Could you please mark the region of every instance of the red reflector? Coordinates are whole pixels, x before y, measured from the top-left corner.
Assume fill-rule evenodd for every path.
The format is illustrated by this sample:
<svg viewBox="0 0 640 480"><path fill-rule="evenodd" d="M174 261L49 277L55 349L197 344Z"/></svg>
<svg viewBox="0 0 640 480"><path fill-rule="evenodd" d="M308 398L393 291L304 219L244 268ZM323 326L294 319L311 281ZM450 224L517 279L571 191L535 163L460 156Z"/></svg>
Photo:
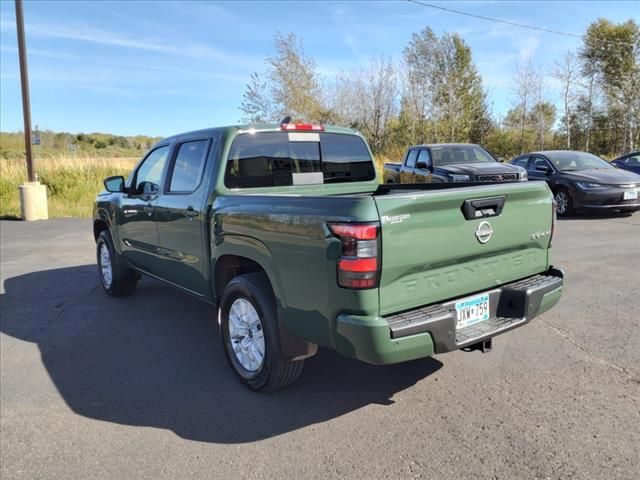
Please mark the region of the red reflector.
<svg viewBox="0 0 640 480"><path fill-rule="evenodd" d="M338 266L339 270L347 271L352 272L372 272L377 270L377 258L340 258Z"/></svg>
<svg viewBox="0 0 640 480"><path fill-rule="evenodd" d="M285 124L281 124L281 129L288 131L298 130L307 131L324 131L324 126L316 124L312 124L290 123Z"/></svg>
<svg viewBox="0 0 640 480"><path fill-rule="evenodd" d="M343 279L341 285L342 286L347 288L356 289L365 289L374 288L377 286L377 282L376 278L362 279L350 278L352 279Z"/></svg>
<svg viewBox="0 0 640 480"><path fill-rule="evenodd" d="M378 224L368 225L336 224L330 224L329 227L334 234L341 237L348 237L355 238L359 240L373 240L377 238L378 230Z"/></svg>

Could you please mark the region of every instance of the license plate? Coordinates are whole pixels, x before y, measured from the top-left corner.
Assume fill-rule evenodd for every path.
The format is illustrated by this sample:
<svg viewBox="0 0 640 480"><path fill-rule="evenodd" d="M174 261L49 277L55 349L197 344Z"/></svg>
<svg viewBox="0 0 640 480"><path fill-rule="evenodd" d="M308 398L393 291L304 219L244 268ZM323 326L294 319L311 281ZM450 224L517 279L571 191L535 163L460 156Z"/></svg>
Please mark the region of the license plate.
<svg viewBox="0 0 640 480"><path fill-rule="evenodd" d="M489 303L489 294L484 294L464 299L455 303L455 306L457 318L457 328L460 329L489 319L490 306Z"/></svg>
<svg viewBox="0 0 640 480"><path fill-rule="evenodd" d="M636 190L632 190L630 191L625 191L623 194L623 199L626 200L634 200L638 198L638 191Z"/></svg>

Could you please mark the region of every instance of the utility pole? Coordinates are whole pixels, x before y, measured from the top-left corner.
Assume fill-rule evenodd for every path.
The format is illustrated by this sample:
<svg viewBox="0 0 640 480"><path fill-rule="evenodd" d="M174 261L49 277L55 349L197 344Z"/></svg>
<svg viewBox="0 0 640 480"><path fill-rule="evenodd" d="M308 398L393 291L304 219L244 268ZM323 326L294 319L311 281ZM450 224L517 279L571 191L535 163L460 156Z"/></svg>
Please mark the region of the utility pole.
<svg viewBox="0 0 640 480"><path fill-rule="evenodd" d="M24 28L23 0L15 0L15 4L18 44L21 84L24 125L25 143L28 181L35 182L35 176L33 162L31 140L31 126L30 103L28 74L25 37Z"/></svg>
<svg viewBox="0 0 640 480"><path fill-rule="evenodd" d="M34 169L31 140L31 123L29 89L24 22L23 0L15 0L16 21L18 42L18 47L21 81L21 86L23 109L26 160L27 166L27 182L19 186L21 210L21 217L25 220L36 220L48 218L46 187L37 181Z"/></svg>

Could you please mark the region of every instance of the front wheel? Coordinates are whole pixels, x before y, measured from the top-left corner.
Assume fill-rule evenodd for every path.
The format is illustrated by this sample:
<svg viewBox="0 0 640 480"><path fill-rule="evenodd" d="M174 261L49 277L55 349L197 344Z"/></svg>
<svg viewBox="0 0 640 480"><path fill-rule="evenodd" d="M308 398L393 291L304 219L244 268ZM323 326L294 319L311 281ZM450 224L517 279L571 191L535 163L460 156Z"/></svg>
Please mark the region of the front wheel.
<svg viewBox="0 0 640 480"><path fill-rule="evenodd" d="M108 230L104 230L99 234L96 244L98 271L102 285L106 293L112 296L125 296L131 294L137 286L138 274L133 270L124 264L119 258L115 250L111 236Z"/></svg>
<svg viewBox="0 0 640 480"><path fill-rule="evenodd" d="M573 213L573 202L571 197L568 191L564 189L558 189L554 195L554 197L556 204L556 213L560 216L565 216Z"/></svg>
<svg viewBox="0 0 640 480"><path fill-rule="evenodd" d="M284 387L292 383L300 376L304 364L303 360L293 361L285 359L281 356L278 322L274 297L267 277L261 273L252 273L237 276L224 288L219 311L223 345L228 362L236 375L242 383L255 391L264 392L273 391Z"/></svg>

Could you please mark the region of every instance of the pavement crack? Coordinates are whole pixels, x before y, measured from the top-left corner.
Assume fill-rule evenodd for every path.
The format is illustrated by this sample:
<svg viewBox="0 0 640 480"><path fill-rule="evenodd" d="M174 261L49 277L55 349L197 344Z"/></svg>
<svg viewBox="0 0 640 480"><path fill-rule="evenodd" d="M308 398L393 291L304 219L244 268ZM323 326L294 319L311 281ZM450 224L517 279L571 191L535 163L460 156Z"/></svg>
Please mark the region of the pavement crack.
<svg viewBox="0 0 640 480"><path fill-rule="evenodd" d="M630 373L628 369L620 366L610 361L604 359L596 355L584 346L572 338L569 332L543 319L541 319L541 322L551 329L555 333L570 343L583 352L588 359L594 363L598 363L614 370L620 373L628 379L640 385L640 378L637 377Z"/></svg>

